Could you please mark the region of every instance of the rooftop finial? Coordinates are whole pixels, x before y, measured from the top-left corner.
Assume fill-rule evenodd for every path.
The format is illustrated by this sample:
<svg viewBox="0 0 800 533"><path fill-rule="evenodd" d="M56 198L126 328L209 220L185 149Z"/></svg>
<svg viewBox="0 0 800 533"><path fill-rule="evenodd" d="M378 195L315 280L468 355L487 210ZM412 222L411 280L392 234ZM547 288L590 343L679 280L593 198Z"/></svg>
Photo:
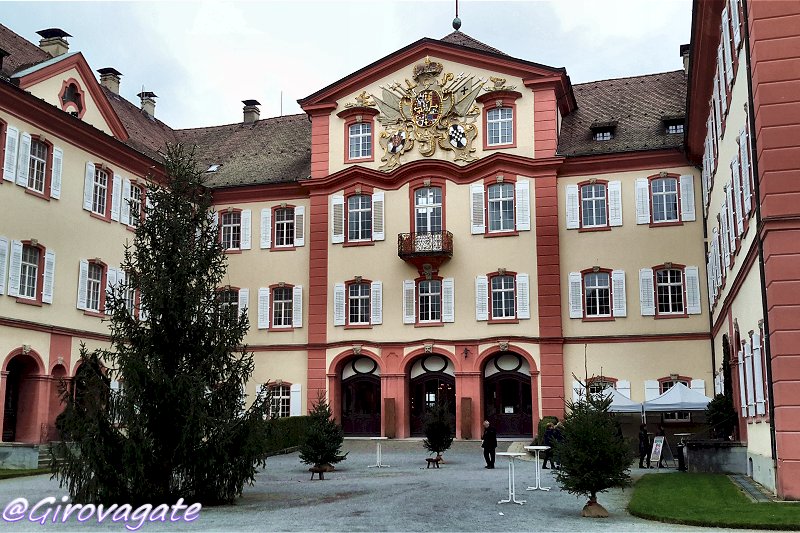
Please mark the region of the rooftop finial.
<svg viewBox="0 0 800 533"><path fill-rule="evenodd" d="M458 0L455 0L455 5L456 9L455 16L452 23L453 28L457 31L460 29L461 25L461 20L458 15Z"/></svg>

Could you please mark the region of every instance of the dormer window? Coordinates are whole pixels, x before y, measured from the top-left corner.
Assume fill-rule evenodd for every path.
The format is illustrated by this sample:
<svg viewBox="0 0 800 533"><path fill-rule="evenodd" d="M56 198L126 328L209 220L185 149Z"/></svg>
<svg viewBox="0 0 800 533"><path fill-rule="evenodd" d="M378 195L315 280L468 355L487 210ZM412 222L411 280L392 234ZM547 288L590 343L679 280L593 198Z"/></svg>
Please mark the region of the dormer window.
<svg viewBox="0 0 800 533"><path fill-rule="evenodd" d="M617 124L617 121L610 121L602 122L596 121L591 125L592 137L594 141L602 142L609 141L614 137Z"/></svg>
<svg viewBox="0 0 800 533"><path fill-rule="evenodd" d="M663 117L662 120L664 128L664 132L667 134L684 134L684 124L685 118L677 116L672 116L670 117Z"/></svg>
<svg viewBox="0 0 800 533"><path fill-rule="evenodd" d="M208 168L206 172L210 173L218 171L221 166L221 164L211 164Z"/></svg>
<svg viewBox="0 0 800 533"><path fill-rule="evenodd" d="M666 124L666 134L684 134L684 127L683 123L674 123L672 124Z"/></svg>
<svg viewBox="0 0 800 533"><path fill-rule="evenodd" d="M603 130L595 130L593 133L593 140L598 141L608 141L612 139L613 135L613 131L609 129Z"/></svg>

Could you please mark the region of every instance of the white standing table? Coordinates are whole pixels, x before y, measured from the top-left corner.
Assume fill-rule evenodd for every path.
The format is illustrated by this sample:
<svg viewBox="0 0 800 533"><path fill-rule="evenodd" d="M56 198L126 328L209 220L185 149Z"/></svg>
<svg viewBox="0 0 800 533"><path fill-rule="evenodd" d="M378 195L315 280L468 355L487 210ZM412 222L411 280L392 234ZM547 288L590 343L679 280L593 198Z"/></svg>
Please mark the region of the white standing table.
<svg viewBox="0 0 800 533"><path fill-rule="evenodd" d="M539 461L540 459L540 452L549 450L551 448L548 446L525 446L525 450L532 451L535 453L535 486L531 487L528 486L526 490L531 491L536 490L549 491L551 487L541 487L541 465Z"/></svg>
<svg viewBox="0 0 800 533"><path fill-rule="evenodd" d="M514 503L522 505L527 501L525 500L517 500L515 492L515 468L514 459L525 456L527 454L520 452L497 452L495 456L501 456L508 457L509 461L508 468L508 478L509 486L508 488L509 492L508 499L500 500L497 504L506 503Z"/></svg>
<svg viewBox="0 0 800 533"><path fill-rule="evenodd" d="M386 467L391 467L389 465L382 464L382 458L381 441L388 440L388 437L371 437L370 440L376 441L376 464L367 466L370 468L375 467L379 468Z"/></svg>

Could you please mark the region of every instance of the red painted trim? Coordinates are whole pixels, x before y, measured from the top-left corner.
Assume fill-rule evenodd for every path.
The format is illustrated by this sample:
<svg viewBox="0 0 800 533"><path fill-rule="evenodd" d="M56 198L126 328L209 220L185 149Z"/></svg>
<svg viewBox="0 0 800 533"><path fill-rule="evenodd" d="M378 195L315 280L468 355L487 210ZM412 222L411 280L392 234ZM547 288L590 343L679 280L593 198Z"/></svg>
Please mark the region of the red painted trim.
<svg viewBox="0 0 800 533"><path fill-rule="evenodd" d="M61 89L58 96L59 102L61 102L61 109L65 112L69 113L71 110L67 109L76 105L72 102L64 102L63 97L68 87L72 84L76 85L77 92L80 97L81 105L82 109L75 109L78 113L78 118L82 120L87 108L85 94L79 82L73 78L68 79L63 81Z"/></svg>
<svg viewBox="0 0 800 533"><path fill-rule="evenodd" d="M359 113L355 115L349 115L344 122L344 164L356 164L360 163L373 162L375 158L375 135L374 114L365 117ZM349 155L350 135L350 126L357 124L370 124L370 155L366 157L355 158L351 159ZM374 110L376 115L378 110ZM342 116L343 112L338 115Z"/></svg>
<svg viewBox="0 0 800 533"><path fill-rule="evenodd" d="M276 211L283 209L292 209L292 215L293 225L296 218L294 209L298 206L291 204L286 204L284 205L278 204L271 207L271 226L269 230L271 232L270 247L270 251L292 251L297 249L294 243L294 234L292 237L292 245L284 246L278 246L276 243L277 230ZM252 228L252 220L251 222L251 230Z"/></svg>
<svg viewBox="0 0 800 533"><path fill-rule="evenodd" d="M517 175L507 177L503 176L503 182L498 181L499 176L488 177L484 179L484 237L500 237L518 235L519 233L516 227L516 217L517 213L516 196L516 189ZM512 230L490 231L489 224L490 220L489 211L489 189L494 186L512 184L512 198L513 210L512 219L514 224Z"/></svg>
<svg viewBox="0 0 800 533"><path fill-rule="evenodd" d="M648 184L648 194L650 205L650 222L649 227L653 228L656 227L683 225L681 204L680 175L673 173L668 173L664 176L658 174L647 176ZM673 221L664 221L658 222L654 220L653 194L652 182L660 179L676 179L677 219Z"/></svg>
<svg viewBox="0 0 800 533"><path fill-rule="evenodd" d="M310 170L312 179L325 178L329 172L330 148L330 116L327 114L311 114L311 166Z"/></svg>
<svg viewBox="0 0 800 533"><path fill-rule="evenodd" d="M600 268L596 271L592 268L588 268L580 271L581 277L583 301L582 302L583 322L613 321L616 319L613 315L613 292L612 269L604 268ZM609 302L610 312L608 316L588 316L586 313L586 291L585 278L587 274L592 274L595 273L605 273L608 275L609 287Z"/></svg>
<svg viewBox="0 0 800 533"><path fill-rule="evenodd" d="M96 185L96 178L99 171L102 171L106 173L106 194L105 213L98 213L93 211L89 211L90 216L110 223L113 198L113 189L114 171L102 163L94 163L95 167L95 173L93 179L93 190L92 194L94 198L94 189Z"/></svg>
<svg viewBox="0 0 800 533"><path fill-rule="evenodd" d="M687 306L687 293L685 275L685 265L673 262L671 267L667 268L665 264L658 265L651 267L653 271L653 284L654 292L655 314L654 319L680 318L684 318L688 317ZM663 314L659 313L658 295L657 272L663 270L680 270L681 274L681 278L683 303L683 313L673 313Z"/></svg>
<svg viewBox="0 0 800 533"><path fill-rule="evenodd" d="M286 200L297 200L309 197L309 190L302 185L295 183L289 184L268 184L230 187L211 190L213 204L217 205L236 204L240 204Z"/></svg>
<svg viewBox="0 0 800 533"><path fill-rule="evenodd" d="M100 280L98 310L85 309L83 313L89 316L106 317L105 310L106 295L107 277L108 265L99 259L88 260L89 265L97 265L101 267L101 278ZM87 286L88 284L88 273L87 275ZM87 299L87 305L88 303L88 297Z"/></svg>
<svg viewBox="0 0 800 533"><path fill-rule="evenodd" d="M486 151L509 148L516 148L517 144L517 117L516 100L522 97L521 93L514 91L494 91L479 96L476 100L483 105L482 111L483 131L483 150ZM488 111L499 108L510 108L512 111L512 139L510 143L489 144L488 140Z"/></svg>
<svg viewBox="0 0 800 533"><path fill-rule="evenodd" d="M597 155L577 156L566 159L558 172L558 178L566 177L583 176L608 173L641 170L651 170L655 168L687 166L691 165L679 148L671 149L656 150Z"/></svg>
<svg viewBox="0 0 800 533"><path fill-rule="evenodd" d="M26 89L39 82L66 72L72 68L76 69L87 85L87 89L100 112L115 137L123 141L128 140L128 134L96 79L91 69L80 52L34 72L19 79L19 85L20 89ZM83 106L86 107L86 101Z"/></svg>
<svg viewBox="0 0 800 533"><path fill-rule="evenodd" d="M45 175L44 179L43 192L40 192L25 185L25 192L36 197L49 201L50 200L52 181L52 163L54 144L42 136L35 134L31 134L31 149L34 141L44 144L46 146L45 165ZM28 161L29 166L30 161Z"/></svg>
<svg viewBox="0 0 800 533"><path fill-rule="evenodd" d="M0 161L5 162L5 152L7 129L7 122L0 118ZM3 177L4 172L0 172L0 184L2 184L4 180Z"/></svg>
<svg viewBox="0 0 800 533"><path fill-rule="evenodd" d="M31 240L23 240L21 242L23 246L34 247L39 250L39 255L38 259L35 298L31 299L20 296L16 297L16 302L30 305L41 306L43 305L42 298L44 282L44 274L46 247L40 243L33 245Z"/></svg>
<svg viewBox="0 0 800 533"><path fill-rule="evenodd" d="M585 180L577 184L579 194L578 198L579 208L579 232L598 231L607 231L611 229L610 225L609 216L610 204L608 190L608 180ZM583 186L590 185L599 185L604 185L605 197L605 212L606 214L604 226L583 227L583 198L582 194L583 190Z"/></svg>
<svg viewBox="0 0 800 533"><path fill-rule="evenodd" d="M424 276L420 276L414 279L415 285L415 327L444 326L443 317L444 312L443 305L443 285L442 280L445 279L436 272L429 277ZM439 299L440 319L437 321L431 321L421 322L419 315L419 284L424 281L432 281L437 280L440 284Z"/></svg>
<svg viewBox="0 0 800 533"><path fill-rule="evenodd" d="M355 240L351 241L349 238L349 199L354 196L368 196L370 199L370 218L373 219L373 212L372 197L373 191L372 187L366 186L362 188L361 193L356 190L362 185L356 185L345 189L343 210L344 214L344 241L342 244L343 247L366 246L374 246L373 235L374 228L371 227L370 235L370 239Z"/></svg>
<svg viewBox="0 0 800 533"><path fill-rule="evenodd" d="M415 194L416 190L428 187L434 188L437 187L441 189L442 197L441 205L442 231L447 231L446 218L446 180L441 177L427 177L423 179L417 178L418 180L409 182L409 216L410 232L416 232L416 213ZM429 179L430 184L426 186L424 182Z"/></svg>
<svg viewBox="0 0 800 533"><path fill-rule="evenodd" d="M273 332L294 331L295 329L294 325L284 326L274 326L274 318L273 314L275 299L275 289L290 289L290 293L292 296L292 307L294 304L294 295L292 290L295 285L288 283L276 283L268 286L270 293L270 306L268 314L269 318L269 324L268 331Z"/></svg>
<svg viewBox="0 0 800 533"><path fill-rule="evenodd" d="M2 372L8 372L8 365L14 357L21 355L25 355L33 359L37 366L37 375L45 375L45 366L42 358L38 352L32 349L26 354L24 352L22 346L11 350L4 360L2 367Z"/></svg>
<svg viewBox="0 0 800 533"><path fill-rule="evenodd" d="M517 272L507 271L502 276L512 276L514 283L514 317L493 319L493 307L492 286L491 284L492 278L500 276L502 275L498 271L486 273L488 289L488 308L489 310L487 323L491 324L504 323L519 323L519 320L517 316L517 282L516 280Z"/></svg>
<svg viewBox="0 0 800 533"><path fill-rule="evenodd" d="M239 254L242 252L241 245L241 216L242 208L227 207L217 211L218 225L217 232L218 230L218 240L223 246L224 254ZM226 248L223 239L223 217L228 214L233 214L237 212L240 216L239 220L240 234L240 238L239 247L234 247ZM251 220L251 233L252 231L252 218ZM251 245L252 243L252 234L251 236Z"/></svg>
<svg viewBox="0 0 800 533"><path fill-rule="evenodd" d="M371 286L372 280L363 279L359 282L353 279L344 282L345 288L345 329L372 329L371 318ZM350 324L350 298L349 287L354 284L366 284L368 287L368 305L369 321L366 323Z"/></svg>

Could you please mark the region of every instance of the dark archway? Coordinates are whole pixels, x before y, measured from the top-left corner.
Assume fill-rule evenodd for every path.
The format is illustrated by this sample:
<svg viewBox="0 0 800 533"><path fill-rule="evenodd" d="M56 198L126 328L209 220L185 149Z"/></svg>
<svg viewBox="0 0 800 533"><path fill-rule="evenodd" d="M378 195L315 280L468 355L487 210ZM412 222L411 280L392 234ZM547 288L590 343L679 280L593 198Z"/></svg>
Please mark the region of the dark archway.
<svg viewBox="0 0 800 533"><path fill-rule="evenodd" d="M451 415L451 426L455 434L456 409L455 378L452 364L446 357L434 354L430 354L420 358L412 365L410 373L410 436L423 436L425 415L429 409L438 404L447 404Z"/></svg>
<svg viewBox="0 0 800 533"><path fill-rule="evenodd" d="M530 367L523 357L509 352L504 352L488 360L484 368L483 376L484 410L485 417L495 428L499 436L521 436L530 437L533 433L533 408L532 401Z"/></svg>
<svg viewBox="0 0 800 533"><path fill-rule="evenodd" d="M381 392L380 371L376 362L368 357L356 357L344 364L341 375L341 424L346 435L359 436L379 436L381 432Z"/></svg>
<svg viewBox="0 0 800 533"><path fill-rule="evenodd" d="M6 368L7 373L3 419L2 440L6 442L38 442L40 429L36 427L37 417L38 381L33 378L39 374L39 366L34 358L25 354L18 354L9 361Z"/></svg>

